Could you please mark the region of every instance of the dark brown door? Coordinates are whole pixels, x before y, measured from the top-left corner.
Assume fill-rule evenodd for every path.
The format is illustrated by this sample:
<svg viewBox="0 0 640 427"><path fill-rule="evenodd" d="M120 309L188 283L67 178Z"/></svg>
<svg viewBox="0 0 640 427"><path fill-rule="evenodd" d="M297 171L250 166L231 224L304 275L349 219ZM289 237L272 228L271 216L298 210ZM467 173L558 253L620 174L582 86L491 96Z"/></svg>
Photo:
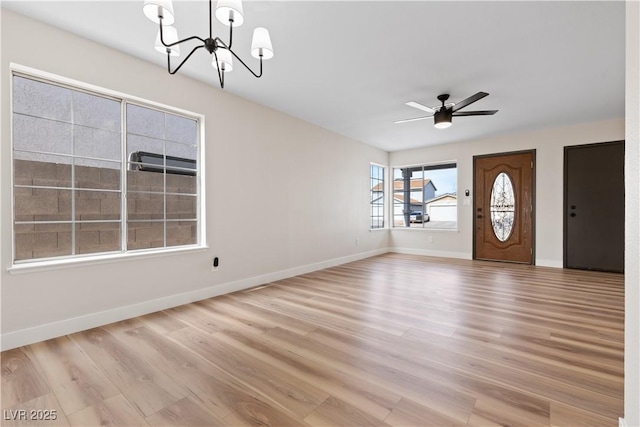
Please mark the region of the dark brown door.
<svg viewBox="0 0 640 427"><path fill-rule="evenodd" d="M608 143L569 147L565 147L565 241L564 249L565 267L570 268L619 272L624 271L624 141Z"/></svg>
<svg viewBox="0 0 640 427"><path fill-rule="evenodd" d="M533 248L534 236L533 206L534 198L534 163L535 151L527 151L474 157L474 258L479 259L533 264L534 256Z"/></svg>

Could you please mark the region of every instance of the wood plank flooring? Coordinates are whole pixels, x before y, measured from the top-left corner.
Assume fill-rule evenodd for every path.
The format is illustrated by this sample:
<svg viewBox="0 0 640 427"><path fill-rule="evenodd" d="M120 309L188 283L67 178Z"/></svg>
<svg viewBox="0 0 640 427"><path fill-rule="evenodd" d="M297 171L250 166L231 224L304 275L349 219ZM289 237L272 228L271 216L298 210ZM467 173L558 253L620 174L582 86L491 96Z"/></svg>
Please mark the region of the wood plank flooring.
<svg viewBox="0 0 640 427"><path fill-rule="evenodd" d="M378 426L616 426L623 413L623 354L624 288L622 275L473 261L387 254L32 345L2 352L2 425L143 426Z"/></svg>

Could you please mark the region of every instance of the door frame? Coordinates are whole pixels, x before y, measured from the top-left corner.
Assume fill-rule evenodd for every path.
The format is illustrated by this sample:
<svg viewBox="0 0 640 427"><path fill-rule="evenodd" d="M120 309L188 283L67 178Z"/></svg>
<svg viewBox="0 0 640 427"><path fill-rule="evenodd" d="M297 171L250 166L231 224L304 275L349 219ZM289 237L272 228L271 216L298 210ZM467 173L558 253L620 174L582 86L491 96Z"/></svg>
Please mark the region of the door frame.
<svg viewBox="0 0 640 427"><path fill-rule="evenodd" d="M593 147L620 142L625 150L625 140L614 140L610 141L564 146L563 149L563 221L563 268L567 270L568 246L568 219L567 221L568 211L567 205L568 197L568 150L575 149Z"/></svg>
<svg viewBox="0 0 640 427"><path fill-rule="evenodd" d="M535 265L536 255L536 169L537 165L536 158L536 149L531 149L527 150L523 150L477 155L473 156L473 166L472 170L473 180L473 193L471 219L472 217L472 259L477 260L476 251L477 236L476 229L476 223L475 198L477 185L476 180L476 167L477 159L523 154L531 154L533 163L532 172L532 201L531 220L532 224L531 235L531 262L524 265ZM511 262L507 261L494 260L494 262Z"/></svg>

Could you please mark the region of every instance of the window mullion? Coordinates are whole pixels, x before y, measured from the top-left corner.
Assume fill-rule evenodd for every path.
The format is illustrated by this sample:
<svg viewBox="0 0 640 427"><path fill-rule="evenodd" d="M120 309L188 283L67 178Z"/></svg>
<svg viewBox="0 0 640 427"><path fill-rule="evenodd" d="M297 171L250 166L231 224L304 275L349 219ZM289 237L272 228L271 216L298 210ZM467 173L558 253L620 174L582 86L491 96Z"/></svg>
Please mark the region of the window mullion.
<svg viewBox="0 0 640 427"><path fill-rule="evenodd" d="M127 137L126 128L127 120L126 118L127 104L123 99L121 102L121 154L120 158L121 164L121 173L120 186L121 196L120 200L121 209L120 213L121 225L120 235L121 241L121 252L127 252L128 248L128 177L127 173L128 169L127 148Z"/></svg>
<svg viewBox="0 0 640 427"><path fill-rule="evenodd" d="M163 170L163 235L163 246L167 248L167 181L167 128L167 115L163 113Z"/></svg>
<svg viewBox="0 0 640 427"><path fill-rule="evenodd" d="M70 98L71 102L71 198L70 202L71 210L71 255L76 255L76 182L75 139L76 133L74 115L74 93L72 89Z"/></svg>

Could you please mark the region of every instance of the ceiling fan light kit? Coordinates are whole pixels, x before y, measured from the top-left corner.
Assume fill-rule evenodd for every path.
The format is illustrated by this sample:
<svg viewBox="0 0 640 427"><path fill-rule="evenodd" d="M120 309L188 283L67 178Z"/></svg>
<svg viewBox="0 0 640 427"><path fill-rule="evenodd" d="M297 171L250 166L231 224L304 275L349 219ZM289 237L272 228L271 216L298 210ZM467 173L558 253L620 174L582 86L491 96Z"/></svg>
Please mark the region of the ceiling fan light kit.
<svg viewBox="0 0 640 427"><path fill-rule="evenodd" d="M479 111L459 112L459 110L489 95L487 92L479 92L474 95L454 104L444 104L449 98L449 94L442 94L437 97L442 106L434 107L428 107L413 101L407 103L405 105L430 113L430 115L407 119L399 120L395 122L397 124L426 119L432 117L434 118L434 126L439 129L445 129L451 126L452 122L452 117L457 116L469 116L492 115L498 112L498 110L489 110Z"/></svg>
<svg viewBox="0 0 640 427"><path fill-rule="evenodd" d="M434 126L438 129L445 129L451 126L452 122L452 109L445 106L445 101L449 98L449 94L444 94L437 97L443 103L440 109L434 113Z"/></svg>
<svg viewBox="0 0 640 427"><path fill-rule="evenodd" d="M452 116L450 112L448 113L446 110L442 112L438 111L434 116L434 127L438 129L445 129L451 126L452 122Z"/></svg>
<svg viewBox="0 0 640 427"><path fill-rule="evenodd" d="M244 21L242 4L241 0L219 0L216 7L215 16L222 24L229 27L229 42L225 43L220 37L213 37L213 19L212 0L209 0L209 34L207 38L203 38L196 35L179 40L176 28L171 26L175 21L175 17L172 0L145 0L143 7L143 14L153 22L159 25L159 29L154 48L167 56L167 71L173 75L179 70L195 51L204 48L212 55L212 67L217 70L220 85L223 89L225 72L230 72L233 68L233 57L257 78L261 78L263 71L263 61L273 57L273 48L268 30L260 27L254 30L250 52L253 57L259 60L259 71L255 72L232 50L233 34L233 28L241 25ZM180 44L194 39L201 43L194 47L175 69L171 71L171 56L180 56Z"/></svg>

